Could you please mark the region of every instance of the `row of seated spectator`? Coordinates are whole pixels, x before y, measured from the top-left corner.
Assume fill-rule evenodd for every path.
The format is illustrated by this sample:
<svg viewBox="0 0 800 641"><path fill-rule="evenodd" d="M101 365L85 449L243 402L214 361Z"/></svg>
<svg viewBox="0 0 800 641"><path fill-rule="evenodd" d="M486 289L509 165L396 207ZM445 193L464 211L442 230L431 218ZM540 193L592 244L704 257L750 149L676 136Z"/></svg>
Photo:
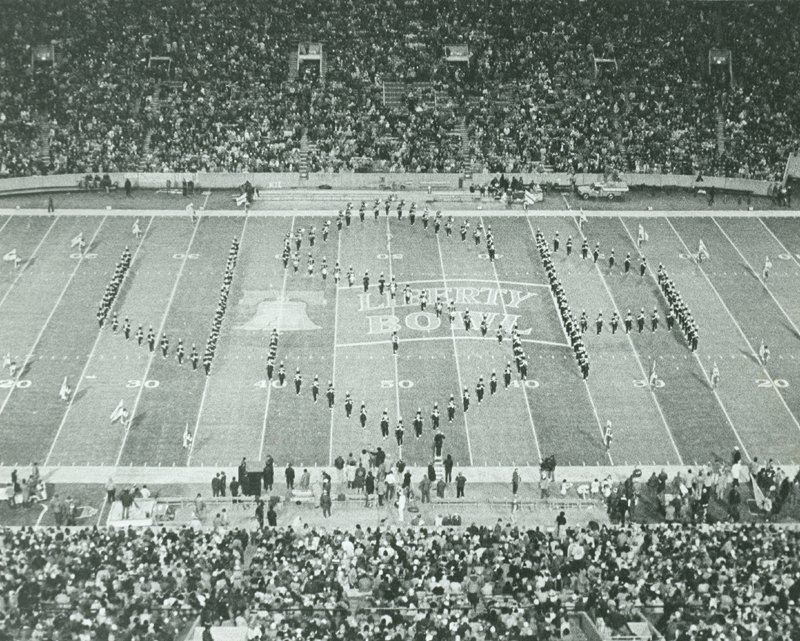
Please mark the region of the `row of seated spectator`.
<svg viewBox="0 0 800 641"><path fill-rule="evenodd" d="M249 625L249 638L310 639L557 639L567 631L570 610L583 610L601 627L620 629L644 608L669 640L794 638L800 629L800 530L769 525L732 524L596 526L542 531L499 522L494 527L440 528L376 528L324 529L304 525L251 531L221 528L133 529L5 529L0 536L0 632L1 638L68 639L170 639L199 613L203 623Z"/></svg>
<svg viewBox="0 0 800 641"><path fill-rule="evenodd" d="M702 5L565 0L494 2L466 6L446 1L332 0L265 3L206 3L197 11L157 0L52 2L46 8L10 0L0 33L1 175L27 175L41 171L71 172L129 170L287 171L299 169L302 131L309 133L311 170L356 171L367 169L418 172L456 171L470 163L476 170L516 172L546 167L561 171L652 171L774 179L781 174L787 155L800 147L800 52L796 32L782 26L800 24L800 8L795 4L760 6L733 4L711 10ZM303 73L290 82L287 56L299 38L324 42L326 81ZM733 80L722 66L709 75L708 50L716 45L732 51ZM31 71L31 44L55 40L57 63L38 62ZM380 88L388 77L408 83L401 104L384 103ZM167 77L180 86L165 96L149 56L169 57ZM472 58L467 67L444 61L445 44L467 44ZM50 163L37 164L37 134L47 138ZM470 135L466 150L455 126L463 118ZM594 69L594 57L616 61Z"/></svg>

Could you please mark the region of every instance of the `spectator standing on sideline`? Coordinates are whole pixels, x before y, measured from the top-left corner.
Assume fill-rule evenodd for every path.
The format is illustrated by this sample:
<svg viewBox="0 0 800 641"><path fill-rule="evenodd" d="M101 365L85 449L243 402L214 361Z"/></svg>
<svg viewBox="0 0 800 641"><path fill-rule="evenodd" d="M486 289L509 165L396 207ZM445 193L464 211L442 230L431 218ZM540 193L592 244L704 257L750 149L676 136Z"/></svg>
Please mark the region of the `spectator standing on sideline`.
<svg viewBox="0 0 800 641"><path fill-rule="evenodd" d="M466 479L460 470L456 478L456 498L464 498L464 492L466 481Z"/></svg>
<svg viewBox="0 0 800 641"><path fill-rule="evenodd" d="M445 478L445 482L448 483L452 482L452 471L454 466L454 462L450 453L445 458L444 462Z"/></svg>
<svg viewBox="0 0 800 641"><path fill-rule="evenodd" d="M291 462L287 464L285 472L285 477L287 489L288 491L292 491L294 489L295 471L292 466Z"/></svg>
<svg viewBox="0 0 800 641"><path fill-rule="evenodd" d="M107 482L105 488L107 492L107 502L112 505L116 499L116 486L113 478L109 477Z"/></svg>
<svg viewBox="0 0 800 641"><path fill-rule="evenodd" d="M264 504L262 500L258 497L255 512L255 516L259 526L259 529L263 529L264 525Z"/></svg>
<svg viewBox="0 0 800 641"><path fill-rule="evenodd" d="M521 482L521 477L517 468L515 468L512 477L512 493L515 497L517 495Z"/></svg>
<svg viewBox="0 0 800 641"><path fill-rule="evenodd" d="M273 504L270 502L267 513L267 522L270 527L277 527L277 515Z"/></svg>
<svg viewBox="0 0 800 641"><path fill-rule="evenodd" d="M51 195L48 199L48 205L47 209L48 213L51 213L55 211L53 199Z"/></svg>
<svg viewBox="0 0 800 641"><path fill-rule="evenodd" d="M567 522L564 511L561 511L556 519L556 536L559 537L561 536L561 530L565 527Z"/></svg>

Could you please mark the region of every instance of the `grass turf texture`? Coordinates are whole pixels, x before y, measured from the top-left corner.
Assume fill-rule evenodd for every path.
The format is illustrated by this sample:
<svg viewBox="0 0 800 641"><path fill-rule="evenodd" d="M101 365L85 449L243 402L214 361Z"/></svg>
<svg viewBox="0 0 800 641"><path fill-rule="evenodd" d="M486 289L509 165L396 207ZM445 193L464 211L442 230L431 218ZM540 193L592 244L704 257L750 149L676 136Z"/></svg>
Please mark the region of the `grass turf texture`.
<svg viewBox="0 0 800 641"><path fill-rule="evenodd" d="M584 230L592 248L598 240L604 254L614 247L618 264L610 270L605 255L596 263L579 258L580 235L574 218L482 218L493 229L499 256L494 265L485 258L485 246L440 234L392 217L354 223L311 248L304 237L299 274L284 271L278 257L285 232L322 224L319 217L204 217L195 228L186 217L141 216L142 242L131 236L131 216L56 216L0 216L0 255L15 248L24 261L22 270L0 262L0 351L12 353L22 370L15 382L0 372L0 457L5 464L96 465L232 465L271 454L279 464L328 465L335 456L380 446L412 463L424 464L432 458L431 409L439 402L445 447L459 465L536 465L541 455L555 454L560 464L703 462L727 458L735 444L752 456L788 463L800 460L800 407L797 346L800 302L795 283L800 270L800 222L790 218L591 218ZM560 325L533 237L538 226L549 240L560 230L562 249L553 258L574 312L585 308L591 321L586 343L592 362L591 377L584 383ZM170 357L97 327L93 314L126 244L135 257L114 307L121 319L168 334ZM179 338L204 350L232 237L241 238L240 254L211 376L177 363L173 352ZM653 275L663 262L696 317L700 330L700 350L695 358L679 331L664 331L665 302ZM510 339L499 344L493 335L498 322L518 321L530 362L528 385L518 379L505 390L501 371L512 355ZM436 293L447 286L460 314L469 307L474 323L472 331L420 313L417 294L423 287L431 292L427 313L432 313ZM278 359L285 362L288 383L282 389L267 381L265 367L270 330L281 325ZM612 336L607 324L614 308L648 313L647 330ZM635 237L641 221L651 237L643 249L652 271L640 278ZM121 399L134 416L130 431L109 423L109 415ZM396 304L377 294L379 273L400 283ZM701 267L685 257L702 237L712 255ZM68 242L81 231L90 243L86 257L75 257ZM614 442L608 455L602 445L602 427L608 419L614 423ZM663 386L652 391L643 385L654 359ZM72 403L61 402L57 392L65 375L76 392ZM763 339L773 355L765 371L754 355ZM419 407L426 422L422 439L415 439L412 420ZM400 415L407 429L402 452L395 443L394 428ZM390 416L390 439L381 439L378 424L384 408ZM330 379L336 386L336 408L329 412L324 394ZM661 312L661 329L651 334L648 315L655 306ZM453 424L447 422L446 403L454 393L458 408ZM479 406L474 389L480 375L487 384L486 398ZM723 379L715 393L708 381L715 361ZM322 396L316 405L311 401L311 381L318 374ZM480 339L480 313L491 315L489 336ZM472 398L468 413L462 412L460 392L466 385ZM367 404L368 422L363 431L357 418L362 400ZM601 309L607 323L599 337L592 322ZM397 327L401 349L393 357L389 335ZM492 369L501 381L493 398L487 388ZM631 274L623 274L621 264L628 251L635 261ZM316 257L314 277L305 275L308 250ZM403 304L402 289L409 282L415 294L410 305ZM181 446L186 427L196 438L192 450ZM577 248L569 259L562 248L571 233ZM344 416L345 392L354 398L352 418ZM766 255L774 266L766 282L760 277ZM338 259L344 278L336 289L332 269ZM299 367L304 379L297 396L292 377ZM326 282L319 276L323 255L331 271ZM351 289L344 275L351 264L357 277ZM372 279L366 296L361 282L366 269ZM482 219L472 214L471 229Z"/></svg>

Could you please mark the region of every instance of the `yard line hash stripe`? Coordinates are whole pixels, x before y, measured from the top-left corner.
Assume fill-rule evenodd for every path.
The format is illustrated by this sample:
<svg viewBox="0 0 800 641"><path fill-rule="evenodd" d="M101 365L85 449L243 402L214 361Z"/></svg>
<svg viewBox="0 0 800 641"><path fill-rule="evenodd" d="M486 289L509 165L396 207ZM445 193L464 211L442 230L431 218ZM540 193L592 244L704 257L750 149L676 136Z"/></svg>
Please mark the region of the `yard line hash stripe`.
<svg viewBox="0 0 800 641"><path fill-rule="evenodd" d="M267 395L262 425L262 430L259 451L259 461L263 459L263 453L266 434L268 414L270 405L272 385L268 384ZM283 312L287 281L289 273L288 263L284 269L284 273L279 301L279 306L278 317L276 321L276 329L280 334L281 328L281 324ZM290 231L290 237L294 237L294 232L296 217L292 217Z"/></svg>
<svg viewBox="0 0 800 641"><path fill-rule="evenodd" d="M605 442L605 437L603 428L596 405L593 399L587 379L583 379L585 390L596 420L600 433L601 441ZM571 348L570 340L563 322L561 318L561 313L552 288L548 288L550 291L550 297L554 307L558 322L567 341L564 346ZM526 220L532 236L536 243L536 235L531 222L530 217L526 216ZM613 460L610 452L607 448L606 453L612 466Z"/></svg>
<svg viewBox="0 0 800 641"><path fill-rule="evenodd" d="M56 443L63 429L70 411L93 358L95 352L103 333L103 328L99 328L97 336L91 349L83 369L76 383L75 388L72 393L61 421L45 460L44 465L49 465L53 453L55 449ZM134 264L145 239L155 218L151 216L148 224L132 257L129 269L125 272L120 289L128 277ZM118 299L115 299L115 303L118 303Z"/></svg>
<svg viewBox="0 0 800 641"><path fill-rule="evenodd" d="M189 465L193 454L201 419L202 414L206 399L211 377L206 375L195 426L192 437L192 442L187 457L187 465ZM239 236L239 249L243 247L244 240L247 224L250 218L247 214L245 214L243 226ZM238 262L239 255L237 255L237 260ZM186 257L188 257L188 248L187 253Z"/></svg>
<svg viewBox="0 0 800 641"><path fill-rule="evenodd" d="M163 330L173 302L197 232L202 221L202 214L199 214L189 241L186 252L185 252L169 298L160 324L158 330L157 337L163 336ZM114 467L118 467L121 460L130 430L131 425L136 415L136 410L140 401L145 386L141 384L132 408L130 414L128 426L125 431L119 451L115 460ZM140 380L145 381L147 380L156 352L154 351L149 355L147 364L143 375Z"/></svg>
<svg viewBox="0 0 800 641"><path fill-rule="evenodd" d="M334 317L334 340L332 362L331 383L335 391L336 377L336 367L337 345L339 310L339 291L337 287L335 296ZM333 465L333 442L334 422L335 418L332 410L331 415L329 434L329 465ZM336 265L339 265L341 257L342 231L338 232Z"/></svg>
<svg viewBox="0 0 800 641"><path fill-rule="evenodd" d="M542 460L542 455L531 408L527 390L523 384L520 388L523 396L531 427L538 458ZM498 289L501 289L500 279L494 261L490 261ZM507 317L507 308L504 300L502 296L499 296L502 306L504 315ZM485 223L482 215L480 219L482 225Z"/></svg>
<svg viewBox="0 0 800 641"><path fill-rule="evenodd" d="M81 254L75 267L72 271L67 281L50 313L36 338L34 343L19 370L19 376L23 375L43 335L72 281L77 273L83 262L85 254ZM104 224L108 216L104 216L86 247L91 247ZM0 416L7 405L16 386L16 384L10 388L8 393L0 408Z"/></svg>
<svg viewBox="0 0 800 641"><path fill-rule="evenodd" d="M452 338L456 369L459 386L459 395L463 392L464 388L460 368L457 349L457 343L455 334L455 330L451 322L450 329ZM469 431L468 420L466 413L463 414L466 438L470 462L470 466L474 464ZM436 239L442 273L442 279L445 289L447 289L447 282L441 245L438 233Z"/></svg>

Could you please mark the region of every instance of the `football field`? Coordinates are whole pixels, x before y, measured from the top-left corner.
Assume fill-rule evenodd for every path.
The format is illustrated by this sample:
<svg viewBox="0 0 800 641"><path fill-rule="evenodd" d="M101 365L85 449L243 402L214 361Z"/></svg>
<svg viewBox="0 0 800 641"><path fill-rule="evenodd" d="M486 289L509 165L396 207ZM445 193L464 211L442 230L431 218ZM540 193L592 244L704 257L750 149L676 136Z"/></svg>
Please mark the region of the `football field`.
<svg viewBox="0 0 800 641"><path fill-rule="evenodd" d="M735 445L751 457L789 464L800 460L800 221L793 217L732 213L593 212L582 229L591 248L600 243L599 261L580 258L581 232L571 212L455 212L452 237L393 214L336 229L335 212L204 212L195 226L186 215L161 211L31 214L0 212L0 256L15 250L21 262L0 261L0 355L10 354L18 371L0 370L0 465L227 466L272 455L277 464L329 465L336 456L381 447L414 465L432 460L433 433L430 416L435 402L441 411L444 448L460 466L534 465L552 453L561 465L690 464L726 459ZM552 258L575 316L586 309L590 327L584 339L591 362L590 378L583 379L564 331L534 239L538 228L550 243L559 231L561 248ZM668 307L654 277L662 263L696 318L700 348L693 354L679 329L665 330ZM240 239L239 257L210 377L203 372L202 355L210 332L232 238ZM132 338L97 327L96 310L126 245L134 258L111 310L132 324ZM510 337L499 343L495 330L517 324L529 363L527 382L514 373L510 386L503 385L503 370L513 357ZM316 226L314 247L303 232L298 272L280 260L284 236ZM644 330L612 334L608 322L614 310L635 315L643 308L648 318ZM267 379L266 362L272 328L280 331L277 359L285 364L286 384ZM170 339L168 356L134 340L138 326ZM474 244L471 233L479 223L493 230L498 259L489 261L485 244ZM202 354L198 369L175 358L178 339ZM455 301L455 322L433 313L436 296ZM120 400L133 418L128 428L109 420ZM379 292L379 275L398 283L397 296ZM603 429L610 419L615 437L609 452L603 445ZM401 416L406 429L402 448L395 443L394 428ZM382 439L379 424L384 409L389 412L390 436ZM412 422L419 409L424 419L422 438L415 438ZM702 238L711 258L699 264L693 259ZM80 232L88 243L84 254L69 245ZM74 392L67 402L58 396L65 377ZM757 356L763 341L772 354L765 367ZM452 393L457 407L453 422L447 421L447 403ZM479 405L475 387L482 376L488 390ZM721 372L718 388L709 383L714 362ZM652 333L649 318L656 307L662 322ZM320 379L320 401L312 402L313 377ZM500 379L496 395L488 392L492 371ZM336 402L330 411L325 393L331 381ZM333 217L329 238L322 240L322 222ZM460 395L466 386L472 399L465 413ZM600 310L607 322L597 335L594 322ZM458 228L465 218L471 226L463 243ZM353 397L352 417L345 416L345 394ZM576 247L569 258L563 248L570 234ZM650 239L637 248L640 223ZM358 412L364 402L368 420L362 430ZM138 239L130 231L136 218L144 234ZM489 329L483 338L478 324L485 313ZM647 257L648 270L640 277L639 256ZM393 330L400 338L396 356L390 343ZM628 274L621 265L629 251L633 262ZM468 309L474 325L467 331L462 318ZM336 261L343 277L337 288L333 276ZM659 383L647 384L654 361ZM298 395L294 379L298 368L303 378ZM419 304L422 290L429 295L426 310ZM323 257L328 264L328 279L321 278ZM767 256L773 265L766 278L763 271ZM309 252L314 259L313 275L307 270ZM346 276L351 265L355 276L351 287ZM187 429L194 443L183 447ZM617 264L607 263L613 247Z"/></svg>

